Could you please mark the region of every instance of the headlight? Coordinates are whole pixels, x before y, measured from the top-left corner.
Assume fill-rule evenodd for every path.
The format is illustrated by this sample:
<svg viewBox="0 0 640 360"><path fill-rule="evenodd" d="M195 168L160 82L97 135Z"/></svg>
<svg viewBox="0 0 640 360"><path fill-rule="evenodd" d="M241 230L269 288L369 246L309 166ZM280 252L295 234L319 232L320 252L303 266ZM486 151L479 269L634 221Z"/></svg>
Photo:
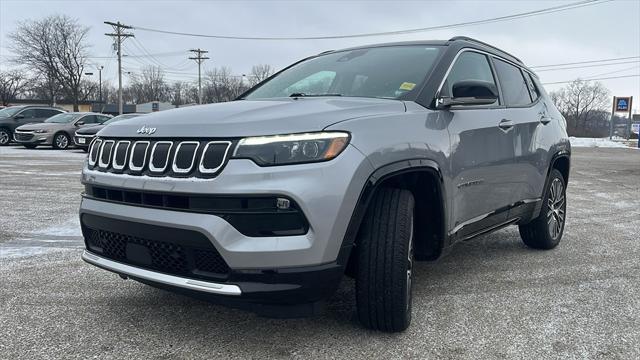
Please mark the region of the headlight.
<svg viewBox="0 0 640 360"><path fill-rule="evenodd" d="M48 131L44 129L38 129L40 130L36 130L33 132L38 133L45 133Z"/></svg>
<svg viewBox="0 0 640 360"><path fill-rule="evenodd" d="M271 136L251 137L245 138L240 140L234 153L234 158L247 158L252 160L261 166L267 166L302 163L312 162L327 161L333 159L341 153L347 145L350 137L348 133L340 132L319 132L317 133L309 133Z"/></svg>

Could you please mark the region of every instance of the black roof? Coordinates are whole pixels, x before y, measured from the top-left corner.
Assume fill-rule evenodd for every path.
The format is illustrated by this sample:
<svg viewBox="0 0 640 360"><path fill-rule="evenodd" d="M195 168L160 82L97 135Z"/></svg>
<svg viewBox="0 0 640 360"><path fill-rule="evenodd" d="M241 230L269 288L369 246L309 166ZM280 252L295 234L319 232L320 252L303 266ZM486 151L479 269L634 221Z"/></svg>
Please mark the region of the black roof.
<svg viewBox="0 0 640 360"><path fill-rule="evenodd" d="M448 46L454 44L461 44L498 55L510 61L520 65L525 66L521 60L513 55L501 49L489 44L473 38L462 36L457 36L447 40L421 40L413 41L395 42L383 43L359 46L344 49L325 51L319 54L329 53L335 51L347 51L359 49L363 49L376 47L397 46L424 45L429 46Z"/></svg>

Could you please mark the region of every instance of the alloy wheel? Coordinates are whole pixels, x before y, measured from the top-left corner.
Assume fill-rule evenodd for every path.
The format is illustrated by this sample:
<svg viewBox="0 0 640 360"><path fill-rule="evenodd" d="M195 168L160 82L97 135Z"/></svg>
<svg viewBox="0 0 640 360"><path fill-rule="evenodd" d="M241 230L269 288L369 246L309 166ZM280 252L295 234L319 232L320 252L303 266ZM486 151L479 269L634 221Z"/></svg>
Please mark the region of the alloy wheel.
<svg viewBox="0 0 640 360"><path fill-rule="evenodd" d="M61 149L65 149L68 145L68 138L64 135L61 134L61 135L56 136L55 143L56 141L56 146Z"/></svg>
<svg viewBox="0 0 640 360"><path fill-rule="evenodd" d="M566 202L564 190L564 186L561 180L555 177L550 185L547 206L547 223L550 236L555 240L560 236L564 225L565 218Z"/></svg>
<svg viewBox="0 0 640 360"><path fill-rule="evenodd" d="M0 145L5 145L9 143L10 138L9 133L5 130L0 130Z"/></svg>

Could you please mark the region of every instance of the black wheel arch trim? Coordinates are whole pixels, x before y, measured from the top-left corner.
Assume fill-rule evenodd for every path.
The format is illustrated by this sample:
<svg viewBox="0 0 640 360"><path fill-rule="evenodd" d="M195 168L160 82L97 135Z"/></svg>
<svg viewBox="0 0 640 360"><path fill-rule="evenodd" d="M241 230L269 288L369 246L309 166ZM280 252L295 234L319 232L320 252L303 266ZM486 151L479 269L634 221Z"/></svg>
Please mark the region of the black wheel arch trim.
<svg viewBox="0 0 640 360"><path fill-rule="evenodd" d="M550 175L555 166L556 161L562 158L566 158L568 162L567 177L564 181L565 181L565 189L568 184L571 162L571 151L564 149L555 152L551 157L548 165L547 172L545 177L545 181L540 199L544 199L544 194L547 188L549 180ZM533 212L533 218L538 216L542 206L542 201L536 207Z"/></svg>
<svg viewBox="0 0 640 360"><path fill-rule="evenodd" d="M441 251L447 242L446 223L447 225L447 212L446 197L443 178L440 167L437 162L430 159L407 159L383 165L375 170L374 170L367 180L364 185L352 214L346 231L342 241L338 256L336 261L338 265L346 266L348 262L362 222L372 199L377 189L384 181L396 176L408 173L419 172L427 172L437 178L438 192L441 199L442 233L445 237L441 240L440 249Z"/></svg>

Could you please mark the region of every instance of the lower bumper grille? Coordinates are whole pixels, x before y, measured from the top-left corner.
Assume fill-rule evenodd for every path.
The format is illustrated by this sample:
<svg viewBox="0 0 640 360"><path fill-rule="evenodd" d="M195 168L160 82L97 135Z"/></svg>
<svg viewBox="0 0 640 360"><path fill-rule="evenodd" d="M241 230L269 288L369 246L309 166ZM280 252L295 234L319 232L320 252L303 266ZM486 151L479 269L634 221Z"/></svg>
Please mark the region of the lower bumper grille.
<svg viewBox="0 0 640 360"><path fill-rule="evenodd" d="M34 136L34 134L28 133L20 133L16 132L14 135L15 139L18 141L30 141Z"/></svg>
<svg viewBox="0 0 640 360"><path fill-rule="evenodd" d="M219 279L228 275L230 269L224 260L218 252L202 234L184 230L183 234L198 234L194 237L190 237L188 242L178 237L173 240L165 239L161 241L107 230L91 228L83 220L83 230L87 247L91 251L103 257L116 261L168 274L182 276L205 279ZM172 235L176 234L175 230Z"/></svg>

